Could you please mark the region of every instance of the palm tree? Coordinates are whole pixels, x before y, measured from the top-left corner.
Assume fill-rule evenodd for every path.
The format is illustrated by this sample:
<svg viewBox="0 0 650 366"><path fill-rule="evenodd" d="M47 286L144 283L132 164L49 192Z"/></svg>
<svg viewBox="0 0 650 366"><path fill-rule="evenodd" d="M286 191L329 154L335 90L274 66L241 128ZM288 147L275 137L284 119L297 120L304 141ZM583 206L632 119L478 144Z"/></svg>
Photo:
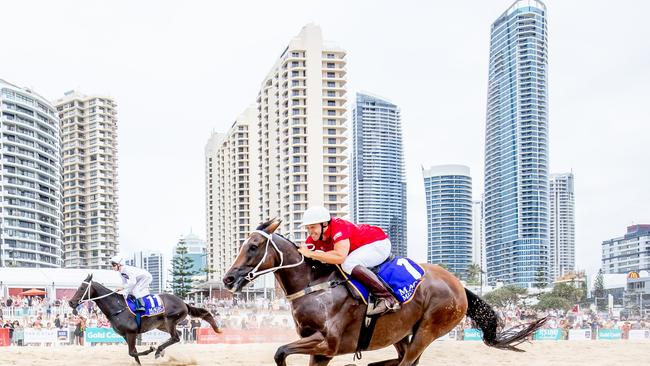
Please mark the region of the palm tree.
<svg viewBox="0 0 650 366"><path fill-rule="evenodd" d="M475 263L473 263L468 266L468 274L467 283L471 285L475 285L479 284L480 280L480 276L482 275L482 270L479 264Z"/></svg>

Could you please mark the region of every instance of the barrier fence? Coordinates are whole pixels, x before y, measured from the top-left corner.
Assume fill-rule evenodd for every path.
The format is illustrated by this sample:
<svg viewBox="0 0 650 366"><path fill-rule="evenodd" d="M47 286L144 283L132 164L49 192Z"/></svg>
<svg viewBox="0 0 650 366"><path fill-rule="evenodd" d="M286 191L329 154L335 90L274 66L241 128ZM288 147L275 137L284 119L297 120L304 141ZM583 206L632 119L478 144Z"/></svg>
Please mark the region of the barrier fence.
<svg viewBox="0 0 650 366"><path fill-rule="evenodd" d="M196 344L224 344L261 343L283 343L295 341L298 337L294 329L281 328L277 329L272 328L243 330L239 329L224 329L223 333L217 334L210 328L196 328ZM594 336L591 329L571 329L567 332L562 329L548 328L550 329L539 329L534 333L533 340L540 341L589 341L594 339L603 340L650 340L650 330L630 330L625 337L621 329L599 329ZM32 345L64 345L73 343L71 329L40 329L30 328L15 330L12 339L8 328L0 328L0 346L9 346L13 344ZM114 332L112 328L87 328L84 333L85 345L126 343L124 338ZM454 330L439 338L438 341L482 341L482 332L478 329L466 329L464 330ZM152 330L141 335L139 344L155 344L168 340L170 334L157 330Z"/></svg>

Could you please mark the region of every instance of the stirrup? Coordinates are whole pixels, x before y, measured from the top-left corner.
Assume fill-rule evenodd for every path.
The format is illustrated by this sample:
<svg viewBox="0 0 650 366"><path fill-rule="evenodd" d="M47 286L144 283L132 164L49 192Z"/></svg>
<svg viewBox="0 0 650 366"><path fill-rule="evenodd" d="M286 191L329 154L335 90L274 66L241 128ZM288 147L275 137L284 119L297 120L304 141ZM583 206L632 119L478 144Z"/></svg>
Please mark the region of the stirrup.
<svg viewBox="0 0 650 366"><path fill-rule="evenodd" d="M366 314L367 316L382 315L386 313L396 311L400 309L400 305L397 300L393 305L388 305L388 301L382 298L378 303L378 304L374 306L370 310L370 304L368 310Z"/></svg>

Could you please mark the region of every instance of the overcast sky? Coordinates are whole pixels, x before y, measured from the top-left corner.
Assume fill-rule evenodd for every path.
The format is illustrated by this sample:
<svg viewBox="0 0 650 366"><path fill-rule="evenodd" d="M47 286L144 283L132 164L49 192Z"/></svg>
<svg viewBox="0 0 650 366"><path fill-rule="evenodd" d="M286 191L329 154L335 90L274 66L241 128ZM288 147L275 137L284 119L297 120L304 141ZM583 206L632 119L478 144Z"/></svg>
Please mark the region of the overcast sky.
<svg viewBox="0 0 650 366"><path fill-rule="evenodd" d="M123 252L158 249L169 254L178 237L192 230L205 239L204 146L213 131L226 132L238 114L255 101L260 83L289 41L308 22L320 25L326 38L348 51L348 108L352 107L356 89L382 95L401 106L408 188L408 252L417 260L426 260L426 214L421 166L456 163L470 166L475 199L483 192L483 163L489 40L490 24L513 3L509 0L469 1L326 1L319 2L295 1L164 2L160 1L12 1L3 3L0 77L19 86L28 86L53 101L72 88L88 94L110 94L118 104L119 199L120 241ZM593 271L600 267L602 241L624 234L627 224L650 223L650 89L650 30L647 26L650 1L570 1L548 0L549 35L549 90L550 172L575 172L577 267Z"/></svg>

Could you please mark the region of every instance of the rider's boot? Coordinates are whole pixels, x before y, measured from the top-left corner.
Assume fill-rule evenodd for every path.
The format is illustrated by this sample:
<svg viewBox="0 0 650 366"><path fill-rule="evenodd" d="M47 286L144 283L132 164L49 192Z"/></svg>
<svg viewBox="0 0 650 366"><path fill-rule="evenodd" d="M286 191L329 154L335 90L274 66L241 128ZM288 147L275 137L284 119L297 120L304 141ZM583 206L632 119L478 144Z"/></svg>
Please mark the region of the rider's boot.
<svg viewBox="0 0 650 366"><path fill-rule="evenodd" d="M400 307L399 303L395 298L386 288L384 285L372 271L361 265L357 265L353 269L351 274L353 278L359 281L379 300L377 305L372 310L367 313L367 315L374 315L383 314L389 311L397 311Z"/></svg>
<svg viewBox="0 0 650 366"><path fill-rule="evenodd" d="M136 312L145 312L145 306L144 299L142 298L137 298L136 301Z"/></svg>

